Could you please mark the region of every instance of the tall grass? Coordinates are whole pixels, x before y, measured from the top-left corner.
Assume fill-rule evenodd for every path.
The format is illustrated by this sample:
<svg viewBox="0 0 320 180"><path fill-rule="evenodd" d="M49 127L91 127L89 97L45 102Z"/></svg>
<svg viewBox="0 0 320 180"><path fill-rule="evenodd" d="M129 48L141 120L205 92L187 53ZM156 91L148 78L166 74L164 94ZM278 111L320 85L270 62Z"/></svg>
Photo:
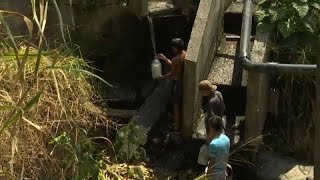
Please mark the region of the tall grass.
<svg viewBox="0 0 320 180"><path fill-rule="evenodd" d="M0 149L1 153L0 162L1 166L0 171L0 179L22 179L29 178L33 179L37 178L64 179L69 176L77 176L77 173L68 171L77 171L76 168L66 168L65 163L53 156L51 152L53 147L49 143L50 140L58 136L63 132L67 132L75 146L80 140L79 130L83 128L86 132L100 124L109 127L112 125L100 108L94 105L95 101L101 99L91 84L94 84L93 78L97 78L103 80L89 71L90 69L82 59L63 53L59 49L49 50L47 41L44 35L47 22L48 0L41 0L39 1L31 0L33 16L33 20L19 13L2 10L0 12L0 134ZM23 36L15 36L6 21L8 15L17 17L17 19L23 20L28 30L28 34ZM56 9L59 15L62 37L65 42L63 21L57 3L53 0ZM71 166L76 167L81 162L73 161ZM36 2L40 3L37 10Z"/></svg>

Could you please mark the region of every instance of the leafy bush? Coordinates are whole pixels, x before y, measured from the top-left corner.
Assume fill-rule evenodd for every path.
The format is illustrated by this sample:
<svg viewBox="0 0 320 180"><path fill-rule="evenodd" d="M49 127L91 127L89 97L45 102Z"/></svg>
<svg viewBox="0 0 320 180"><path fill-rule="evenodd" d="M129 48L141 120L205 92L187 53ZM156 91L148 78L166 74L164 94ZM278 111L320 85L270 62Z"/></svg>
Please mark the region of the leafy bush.
<svg viewBox="0 0 320 180"><path fill-rule="evenodd" d="M284 38L287 38L296 33L301 33L299 32L307 33L305 32L314 33L319 32L319 20L320 4L318 0L264 0L260 0L258 4L259 9L256 13L258 23L257 30L261 32L269 32L274 30L279 31Z"/></svg>
<svg viewBox="0 0 320 180"><path fill-rule="evenodd" d="M63 168L65 171L71 173L66 177L72 177L72 179L76 179L83 180L92 178L97 179L100 169L100 162L99 164L100 157L97 155L95 155L96 150L96 145L91 139L87 138L86 130L82 129L81 130L82 133L79 133L78 141L75 140L73 136L68 133L64 132L50 141L48 144L53 145L53 149L50 153L58 158L56 159L60 159L64 167Z"/></svg>
<svg viewBox="0 0 320 180"><path fill-rule="evenodd" d="M138 126L132 121L127 125L120 129L117 135L116 140L115 147L118 152L118 160L129 163L132 162L143 159L146 157L146 153L143 147L142 147L147 141L147 134Z"/></svg>
<svg viewBox="0 0 320 180"><path fill-rule="evenodd" d="M271 32L272 36L269 46L272 52L271 57L272 61L284 63L301 64L315 64L319 51L318 43L320 32L320 2L317 0L260 0L258 3L258 8L256 12L256 18L258 22L257 29L258 32ZM276 122L276 126L268 127L267 131L273 135L273 139L267 139L276 150L284 151L300 159L312 159L312 150L313 118L315 94L315 80L313 76L305 75L295 75L287 74L272 77L272 86L279 91L277 113L273 122Z"/></svg>

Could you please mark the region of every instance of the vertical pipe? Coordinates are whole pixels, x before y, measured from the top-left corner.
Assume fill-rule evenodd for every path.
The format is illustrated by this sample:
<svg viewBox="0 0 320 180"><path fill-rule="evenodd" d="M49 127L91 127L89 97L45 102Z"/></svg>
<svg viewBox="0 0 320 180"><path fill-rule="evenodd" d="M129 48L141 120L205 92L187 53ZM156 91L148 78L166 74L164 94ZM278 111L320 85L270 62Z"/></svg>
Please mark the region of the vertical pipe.
<svg viewBox="0 0 320 180"><path fill-rule="evenodd" d="M318 56L317 66L316 83L316 108L314 112L314 121L315 125L314 132L315 130L314 143L314 180L320 180L320 56Z"/></svg>
<svg viewBox="0 0 320 180"><path fill-rule="evenodd" d="M250 58L250 53L251 39L252 21L252 14L253 4L252 0L245 0L243 10L242 24L241 31L240 51L240 55L238 56L243 57Z"/></svg>

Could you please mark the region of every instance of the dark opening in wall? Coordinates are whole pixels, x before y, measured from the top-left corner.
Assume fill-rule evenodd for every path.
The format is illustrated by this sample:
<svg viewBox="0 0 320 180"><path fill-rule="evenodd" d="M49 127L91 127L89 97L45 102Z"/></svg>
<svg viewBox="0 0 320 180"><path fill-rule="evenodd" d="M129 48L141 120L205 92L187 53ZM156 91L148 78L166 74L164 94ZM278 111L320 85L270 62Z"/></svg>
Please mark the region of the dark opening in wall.
<svg viewBox="0 0 320 180"><path fill-rule="evenodd" d="M240 13L235 13L227 12L229 13L225 13L224 18L224 32L228 34L234 34L239 36L241 35L242 19L242 14ZM256 28L257 22L256 22L253 17L252 24L252 33L250 34L255 35L256 33Z"/></svg>
<svg viewBox="0 0 320 180"><path fill-rule="evenodd" d="M171 40L174 38L180 38L184 40L185 44L185 48L187 48L191 33L194 21L194 17L193 19L188 19L188 17L183 15L168 15L164 16L159 16L151 18L153 19L153 20L155 32L156 48L157 53L162 53L170 57L172 56L170 49Z"/></svg>
<svg viewBox="0 0 320 180"><path fill-rule="evenodd" d="M218 88L218 90L222 93L226 107L226 112L224 113L228 116L243 116L245 115L246 107L246 87L236 86L229 86L219 85Z"/></svg>

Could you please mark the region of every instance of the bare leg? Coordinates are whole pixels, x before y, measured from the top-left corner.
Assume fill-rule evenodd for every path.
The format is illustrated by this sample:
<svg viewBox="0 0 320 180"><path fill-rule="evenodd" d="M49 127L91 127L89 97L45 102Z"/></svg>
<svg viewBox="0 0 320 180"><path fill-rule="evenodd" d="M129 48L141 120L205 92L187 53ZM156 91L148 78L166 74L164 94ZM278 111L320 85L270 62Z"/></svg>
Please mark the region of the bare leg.
<svg viewBox="0 0 320 180"><path fill-rule="evenodd" d="M179 104L174 104L174 120L175 130L179 130L180 128L180 108Z"/></svg>
<svg viewBox="0 0 320 180"><path fill-rule="evenodd" d="M168 112L168 117L171 119L169 120L174 120L174 115L170 112Z"/></svg>
<svg viewBox="0 0 320 180"><path fill-rule="evenodd" d="M174 111L172 112L168 112L168 116L171 121L175 121L175 115L174 117L175 112ZM172 98L172 103L173 101L172 105L176 104L174 103L175 101L174 95ZM174 108L174 107L173 106L173 108Z"/></svg>

